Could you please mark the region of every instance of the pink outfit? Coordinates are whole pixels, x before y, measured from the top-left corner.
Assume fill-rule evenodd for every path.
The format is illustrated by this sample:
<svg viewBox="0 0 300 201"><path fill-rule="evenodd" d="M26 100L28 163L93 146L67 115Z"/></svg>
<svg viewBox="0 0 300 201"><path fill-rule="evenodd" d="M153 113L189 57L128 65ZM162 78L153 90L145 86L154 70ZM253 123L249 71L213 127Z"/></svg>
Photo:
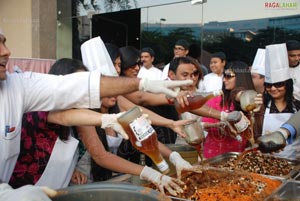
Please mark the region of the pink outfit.
<svg viewBox="0 0 300 201"><path fill-rule="evenodd" d="M220 129L216 128L207 128L208 134L205 140L204 145L204 157L207 158L211 158L224 153L229 152L241 152L245 149L247 144L247 139L243 138L242 142L239 141L232 137L221 132ZM220 96L219 96L209 100L206 104L211 107L220 111L224 111L229 112L234 110L233 104L229 109L225 107L221 109L221 105L220 105L222 97ZM201 121L208 123L215 123L219 122L219 120L212 118L203 117Z"/></svg>

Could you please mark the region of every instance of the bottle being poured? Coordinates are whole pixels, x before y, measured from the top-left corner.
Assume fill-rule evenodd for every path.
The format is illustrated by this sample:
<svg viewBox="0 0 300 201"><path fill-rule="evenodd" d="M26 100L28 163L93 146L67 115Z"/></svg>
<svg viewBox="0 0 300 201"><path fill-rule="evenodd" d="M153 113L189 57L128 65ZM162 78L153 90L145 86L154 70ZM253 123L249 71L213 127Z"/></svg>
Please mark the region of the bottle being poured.
<svg viewBox="0 0 300 201"><path fill-rule="evenodd" d="M251 117L250 120L250 132L246 133L245 134L246 139L251 143L252 147L253 147L255 143L254 138L254 126L255 122L254 113L255 109L257 109L257 106L255 102L255 97L257 96L257 92L254 90L246 90L244 91L243 91L240 97L240 104L243 111L248 112L249 112Z"/></svg>
<svg viewBox="0 0 300 201"><path fill-rule="evenodd" d="M184 107L183 107L178 103L176 99L174 100L175 108L179 114L180 113L181 113L200 108L209 100L217 96L219 96L223 95L223 94L222 90L214 90L216 91L208 92L196 92L192 95L188 95L187 97L189 104Z"/></svg>
<svg viewBox="0 0 300 201"><path fill-rule="evenodd" d="M118 121L121 125L128 135L131 143L136 149L150 157L157 167L162 174L167 174L169 171L169 167L167 163L162 156L158 148L158 143L157 134L151 125L148 121L143 115L140 110L137 106L136 106L131 109L118 118Z"/></svg>

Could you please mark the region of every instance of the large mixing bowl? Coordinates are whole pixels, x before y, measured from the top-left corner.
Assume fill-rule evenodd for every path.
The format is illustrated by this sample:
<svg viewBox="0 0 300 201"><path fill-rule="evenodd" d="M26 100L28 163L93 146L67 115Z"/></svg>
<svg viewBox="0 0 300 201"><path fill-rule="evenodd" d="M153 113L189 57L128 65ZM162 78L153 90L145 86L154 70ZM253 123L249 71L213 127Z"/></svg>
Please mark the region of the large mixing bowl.
<svg viewBox="0 0 300 201"><path fill-rule="evenodd" d="M78 185L69 187L59 190L59 195L52 199L54 201L170 201L170 199L159 192L146 187L131 185L133 184L123 183L101 182L96 183L83 185Z"/></svg>

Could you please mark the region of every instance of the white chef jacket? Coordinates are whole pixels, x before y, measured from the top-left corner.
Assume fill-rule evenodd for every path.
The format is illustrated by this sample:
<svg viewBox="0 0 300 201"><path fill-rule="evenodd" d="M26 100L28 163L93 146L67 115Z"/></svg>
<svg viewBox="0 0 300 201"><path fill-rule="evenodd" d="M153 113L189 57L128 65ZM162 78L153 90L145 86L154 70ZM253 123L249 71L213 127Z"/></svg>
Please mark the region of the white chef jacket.
<svg viewBox="0 0 300 201"><path fill-rule="evenodd" d="M293 68L289 67L289 69L290 75L293 81L293 95L295 99L300 100L300 76L299 78L300 72L300 62L298 66Z"/></svg>
<svg viewBox="0 0 300 201"><path fill-rule="evenodd" d="M162 71L157 68L153 66L148 69L146 67L142 66L139 71L138 75L136 76L139 78L146 78L150 80L161 80L162 75Z"/></svg>
<svg viewBox="0 0 300 201"><path fill-rule="evenodd" d="M196 91L203 92L211 92L213 91L222 89L223 81L223 76L218 76L218 75L214 73L210 73L206 75L205 74L203 81L200 81L199 83L198 90Z"/></svg>
<svg viewBox="0 0 300 201"><path fill-rule="evenodd" d="M22 119L23 113L34 111L47 111L72 108L100 108L100 72L86 72L78 73L62 76L58 76L28 72L24 73L15 73L11 74L7 73L7 79L0 82L0 165L0 181L8 182L13 171L20 149L20 142Z"/></svg>

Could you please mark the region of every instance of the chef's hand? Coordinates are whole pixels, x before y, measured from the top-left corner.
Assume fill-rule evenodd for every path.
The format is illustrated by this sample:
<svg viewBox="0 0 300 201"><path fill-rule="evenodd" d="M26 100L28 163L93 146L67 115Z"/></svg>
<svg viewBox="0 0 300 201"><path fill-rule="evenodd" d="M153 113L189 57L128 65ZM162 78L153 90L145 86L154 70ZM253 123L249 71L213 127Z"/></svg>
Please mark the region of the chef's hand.
<svg viewBox="0 0 300 201"><path fill-rule="evenodd" d="M280 128L276 131L272 132L273 133L263 135L257 139L257 142L259 146L258 148L261 152L268 153L275 152L279 151L284 148L286 144L286 140L288 135L286 130Z"/></svg>
<svg viewBox="0 0 300 201"><path fill-rule="evenodd" d="M1 184L0 185L0 200L11 201L17 201L15 200L22 201L51 201L45 192L40 188L42 187L38 187L31 185L26 185L16 189L11 188L8 184L3 183ZM55 192L57 191L51 190Z"/></svg>
<svg viewBox="0 0 300 201"><path fill-rule="evenodd" d="M191 119L186 119L182 120L172 121L173 122L169 125L167 127L171 129L180 136L182 137L186 137L186 134L184 130L184 126L193 122L195 120Z"/></svg>
<svg viewBox="0 0 300 201"><path fill-rule="evenodd" d="M222 121L235 122L241 118L241 114L240 111L233 111L228 113L223 111L221 112L221 116L220 120Z"/></svg>
<svg viewBox="0 0 300 201"><path fill-rule="evenodd" d="M157 186L158 189L159 187L160 192L164 194L164 189L165 189L171 194L175 196L178 194L176 193L182 193L183 191L183 189L179 186L184 184L183 182L177 179L169 177L169 176L161 174L161 173L147 166L145 166L142 171L140 175L140 179L142 180L146 180L151 182Z"/></svg>
<svg viewBox="0 0 300 201"><path fill-rule="evenodd" d="M71 182L74 184L80 185L82 184L86 184L87 182L87 175L81 172L82 171L74 170L74 171L72 175Z"/></svg>
<svg viewBox="0 0 300 201"><path fill-rule="evenodd" d="M125 113L126 112L120 112L122 113L114 114L102 114L101 119L102 122L101 127L102 128L104 129L109 127L113 129L115 131L121 134L123 138L127 140L128 138L128 136L122 127L118 122L117 120L121 115Z"/></svg>
<svg viewBox="0 0 300 201"><path fill-rule="evenodd" d="M182 80L178 81L168 80L149 80L145 78L144 78L140 80L139 86L139 90L142 91L153 93L162 93L167 95L167 96L175 98L177 95L179 91L175 89L181 86L191 85L192 84L192 80Z"/></svg>
<svg viewBox="0 0 300 201"><path fill-rule="evenodd" d="M181 174L182 170L187 170L192 168L192 165L181 157L181 155L177 152L173 151L170 155L169 157L169 161L176 167L177 178L180 179L181 179Z"/></svg>

